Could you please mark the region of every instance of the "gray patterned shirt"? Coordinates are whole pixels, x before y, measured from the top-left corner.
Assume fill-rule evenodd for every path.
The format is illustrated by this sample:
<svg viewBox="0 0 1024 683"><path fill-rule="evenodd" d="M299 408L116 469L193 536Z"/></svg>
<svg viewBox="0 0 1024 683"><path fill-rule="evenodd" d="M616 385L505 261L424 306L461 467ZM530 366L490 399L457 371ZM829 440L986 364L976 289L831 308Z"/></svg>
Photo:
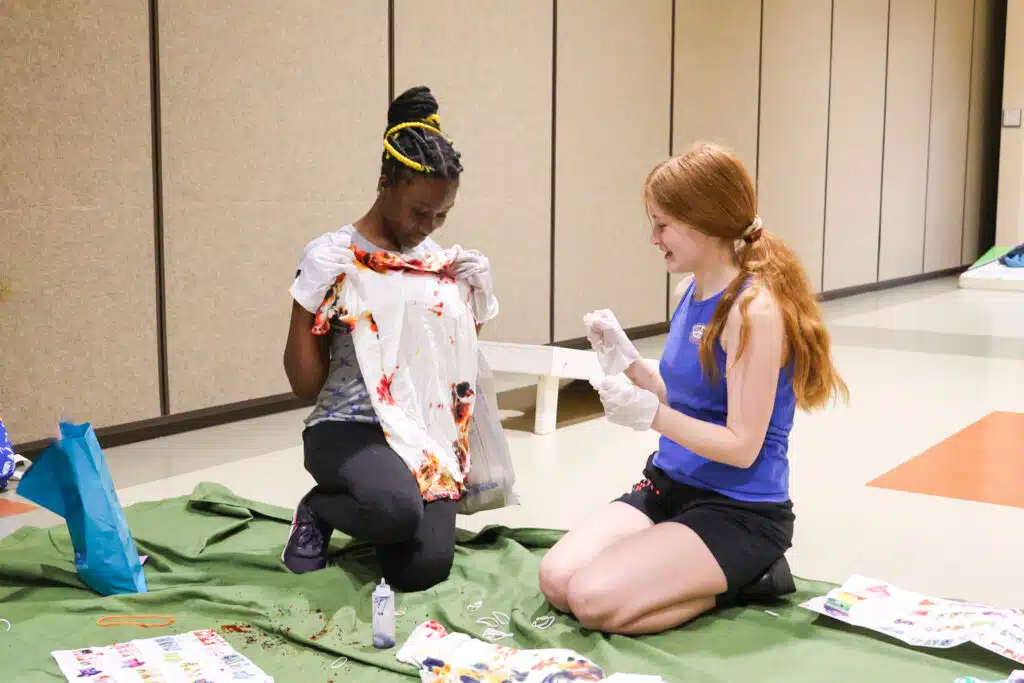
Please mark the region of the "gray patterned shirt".
<svg viewBox="0 0 1024 683"><path fill-rule="evenodd" d="M369 423L379 423L358 364L351 336L346 332L338 332L335 325L330 333L330 363L327 379L317 399L314 409L306 419L305 424L309 426L328 421L341 421ZM364 251L375 252L383 251L364 237L351 225L346 225L338 231L350 235L353 245ZM414 258L421 257L426 253L440 251L440 247L428 237L423 243L413 249L401 252L403 256Z"/></svg>

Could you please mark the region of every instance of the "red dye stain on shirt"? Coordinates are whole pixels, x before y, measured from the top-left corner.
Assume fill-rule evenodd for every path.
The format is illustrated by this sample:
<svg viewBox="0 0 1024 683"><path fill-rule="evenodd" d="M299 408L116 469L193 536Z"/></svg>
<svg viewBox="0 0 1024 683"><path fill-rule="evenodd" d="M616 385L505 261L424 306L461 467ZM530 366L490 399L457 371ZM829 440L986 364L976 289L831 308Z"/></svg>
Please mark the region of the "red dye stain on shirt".
<svg viewBox="0 0 1024 683"><path fill-rule="evenodd" d="M391 393L391 385L393 381L395 372L390 373L392 374L385 374L378 383L377 390L378 399L382 402L388 405L396 405Z"/></svg>

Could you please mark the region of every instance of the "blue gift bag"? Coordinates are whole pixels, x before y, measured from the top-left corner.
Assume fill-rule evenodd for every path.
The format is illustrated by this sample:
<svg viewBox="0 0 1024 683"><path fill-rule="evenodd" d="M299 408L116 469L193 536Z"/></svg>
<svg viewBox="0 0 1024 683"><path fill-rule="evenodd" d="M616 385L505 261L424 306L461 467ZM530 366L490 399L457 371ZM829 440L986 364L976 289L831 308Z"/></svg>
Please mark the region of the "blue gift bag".
<svg viewBox="0 0 1024 683"><path fill-rule="evenodd" d="M101 595L147 592L147 587L140 559L101 449L90 424L60 423L61 438L48 447L23 477L18 487L18 494L63 517L66 521L75 553L75 567L82 580L91 588Z"/></svg>

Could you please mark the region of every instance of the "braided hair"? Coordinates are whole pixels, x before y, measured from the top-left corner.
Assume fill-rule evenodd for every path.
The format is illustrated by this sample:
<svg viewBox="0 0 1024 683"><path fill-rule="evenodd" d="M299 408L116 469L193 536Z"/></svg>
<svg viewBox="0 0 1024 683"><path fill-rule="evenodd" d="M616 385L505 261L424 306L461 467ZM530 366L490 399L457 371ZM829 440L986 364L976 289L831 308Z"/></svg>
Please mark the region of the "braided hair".
<svg viewBox="0 0 1024 683"><path fill-rule="evenodd" d="M427 87L417 85L398 96L391 104L388 111L388 127L384 135L384 147L381 174L389 184L394 184L401 178L403 173L414 173L441 178L456 178L462 173L461 156L452 143L441 131L438 103Z"/></svg>

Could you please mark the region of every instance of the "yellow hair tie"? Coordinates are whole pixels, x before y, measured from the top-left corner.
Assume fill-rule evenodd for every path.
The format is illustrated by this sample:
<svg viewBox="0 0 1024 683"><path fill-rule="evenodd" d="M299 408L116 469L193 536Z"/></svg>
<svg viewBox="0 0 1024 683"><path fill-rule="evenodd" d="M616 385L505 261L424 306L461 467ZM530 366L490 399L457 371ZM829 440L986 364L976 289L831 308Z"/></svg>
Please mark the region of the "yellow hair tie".
<svg viewBox="0 0 1024 683"><path fill-rule="evenodd" d="M390 143L389 138L402 130L409 128L421 128L435 133L452 142L440 129L430 123L439 124L440 120L437 114L429 115L424 121L412 121L399 124L386 131L384 138L384 147L388 154L406 166L421 173L429 174L434 172L433 168L419 163L403 155Z"/></svg>

